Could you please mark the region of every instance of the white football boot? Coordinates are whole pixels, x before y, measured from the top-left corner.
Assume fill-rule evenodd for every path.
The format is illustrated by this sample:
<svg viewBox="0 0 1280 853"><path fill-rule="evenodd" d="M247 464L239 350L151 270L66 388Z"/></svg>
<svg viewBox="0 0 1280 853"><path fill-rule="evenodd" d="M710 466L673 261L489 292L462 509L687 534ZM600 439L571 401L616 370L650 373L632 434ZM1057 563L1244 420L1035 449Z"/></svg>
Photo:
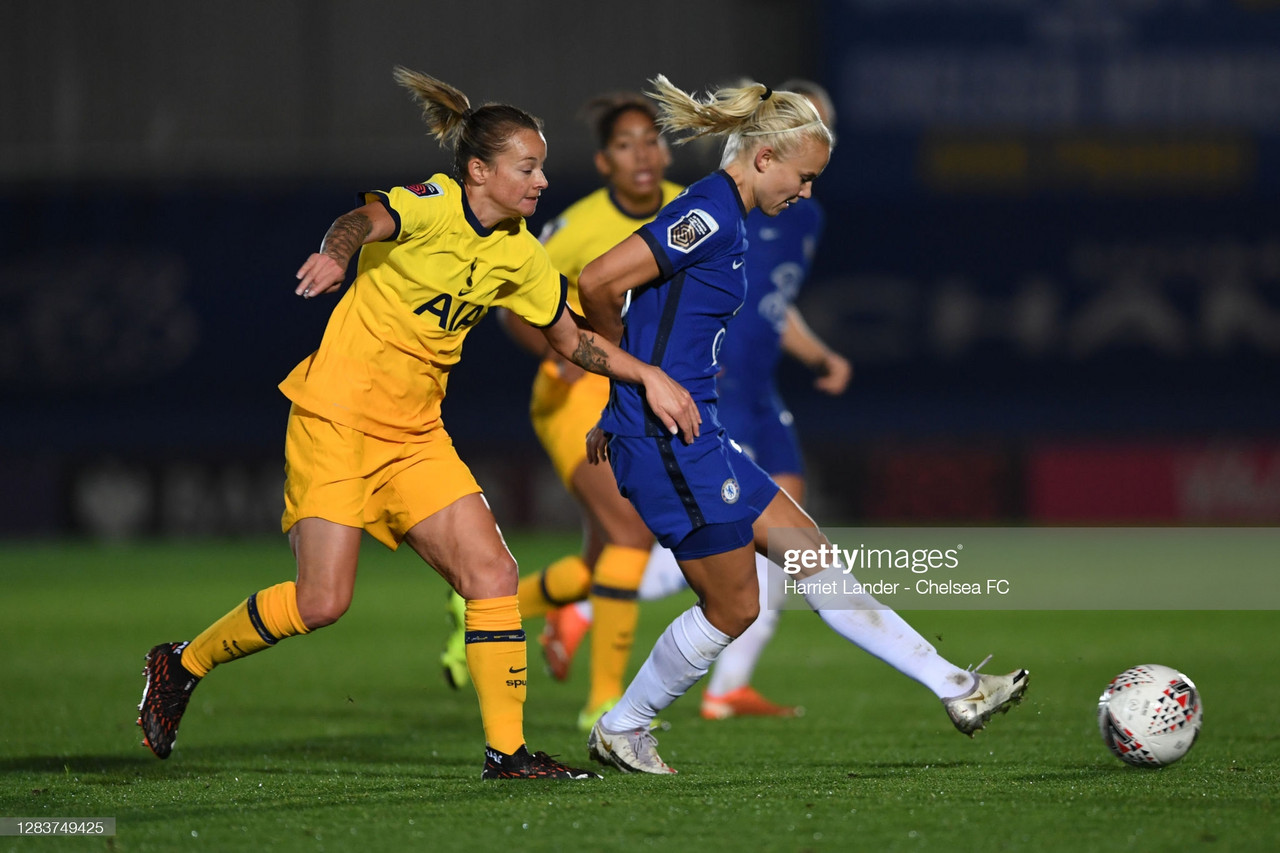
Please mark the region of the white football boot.
<svg viewBox="0 0 1280 853"><path fill-rule="evenodd" d="M661 775L674 774L678 772L667 765L657 753L657 740L648 729L618 733L609 733L602 728L601 721L597 720L591 730L588 739L589 757L602 764L614 767L626 773L647 773Z"/></svg>
<svg viewBox="0 0 1280 853"><path fill-rule="evenodd" d="M1029 678L1028 670L1020 669L1005 675L993 675L978 673L979 669L990 659L989 655L982 663L972 669L975 679L974 689L966 695L943 700L944 706L952 722L959 731L972 737L997 713L1007 713L1012 706L1021 702L1027 689Z"/></svg>

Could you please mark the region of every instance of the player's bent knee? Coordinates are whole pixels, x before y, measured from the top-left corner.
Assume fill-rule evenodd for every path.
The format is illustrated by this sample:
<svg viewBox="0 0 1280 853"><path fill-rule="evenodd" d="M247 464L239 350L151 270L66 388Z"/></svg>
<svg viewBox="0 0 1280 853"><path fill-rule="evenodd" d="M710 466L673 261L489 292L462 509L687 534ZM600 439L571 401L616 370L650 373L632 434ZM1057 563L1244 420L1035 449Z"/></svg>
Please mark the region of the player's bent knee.
<svg viewBox="0 0 1280 853"><path fill-rule="evenodd" d="M760 610L758 601L736 603L731 607L716 608L706 607L707 620L715 627L730 637L737 638L753 624L759 615Z"/></svg>
<svg viewBox="0 0 1280 853"><path fill-rule="evenodd" d="M456 591L465 599L472 600L502 597L516 594L519 580L517 563L508 557L504 559L497 559L470 564L459 569L453 585Z"/></svg>
<svg viewBox="0 0 1280 853"><path fill-rule="evenodd" d="M335 595L324 597L306 597L299 595L297 603L299 615L307 629L311 631L334 624L347 612L352 599L348 596Z"/></svg>
<svg viewBox="0 0 1280 853"><path fill-rule="evenodd" d="M753 601L741 611L739 617L741 627L734 636L737 636L746 631L756 621L760 614L760 610L758 601Z"/></svg>

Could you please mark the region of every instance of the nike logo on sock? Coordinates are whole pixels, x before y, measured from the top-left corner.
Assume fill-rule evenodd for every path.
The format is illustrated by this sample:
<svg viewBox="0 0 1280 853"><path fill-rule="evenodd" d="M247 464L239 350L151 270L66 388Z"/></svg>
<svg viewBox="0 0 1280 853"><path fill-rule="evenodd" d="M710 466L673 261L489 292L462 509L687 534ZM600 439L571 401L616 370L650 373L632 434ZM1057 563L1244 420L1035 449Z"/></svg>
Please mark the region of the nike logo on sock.
<svg viewBox="0 0 1280 853"><path fill-rule="evenodd" d="M509 673L515 674L521 672L526 671L528 667L526 666L521 668L509 668Z"/></svg>

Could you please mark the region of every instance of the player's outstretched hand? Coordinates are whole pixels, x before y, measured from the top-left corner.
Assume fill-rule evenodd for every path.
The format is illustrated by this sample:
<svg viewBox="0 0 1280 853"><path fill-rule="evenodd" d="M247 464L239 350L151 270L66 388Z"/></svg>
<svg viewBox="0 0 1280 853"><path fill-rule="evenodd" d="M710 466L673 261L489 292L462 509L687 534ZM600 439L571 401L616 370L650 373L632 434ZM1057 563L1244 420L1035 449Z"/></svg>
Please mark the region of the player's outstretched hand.
<svg viewBox="0 0 1280 853"><path fill-rule="evenodd" d="M345 278L346 269L332 257L323 253L313 253L299 269L295 275L299 282L295 289L295 294L308 299L340 288Z"/></svg>
<svg viewBox="0 0 1280 853"><path fill-rule="evenodd" d="M657 367L647 372L643 381L646 400L650 408L664 424L670 433L674 435L678 433L686 444L690 444L700 433L701 416L696 404L686 389Z"/></svg>

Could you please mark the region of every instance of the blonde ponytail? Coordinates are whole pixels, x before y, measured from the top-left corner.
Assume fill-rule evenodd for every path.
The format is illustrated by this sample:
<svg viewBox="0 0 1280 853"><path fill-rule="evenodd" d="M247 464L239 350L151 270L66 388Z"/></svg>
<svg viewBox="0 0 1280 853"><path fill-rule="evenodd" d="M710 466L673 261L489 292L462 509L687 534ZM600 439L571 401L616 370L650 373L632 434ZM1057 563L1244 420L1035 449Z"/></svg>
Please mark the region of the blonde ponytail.
<svg viewBox="0 0 1280 853"><path fill-rule="evenodd" d="M650 82L654 89L649 94L659 103L659 124L664 130L685 135L676 140L677 144L708 136L725 136L725 147L722 164L726 164L748 147L745 139L750 138L750 151L765 144L773 147L784 157L797 149L809 138L830 146L834 141L831 132L822 122L811 102L802 95L785 91L775 91L762 84L750 82L740 86L721 88L710 94L704 102L674 86L664 75L658 74Z"/></svg>

